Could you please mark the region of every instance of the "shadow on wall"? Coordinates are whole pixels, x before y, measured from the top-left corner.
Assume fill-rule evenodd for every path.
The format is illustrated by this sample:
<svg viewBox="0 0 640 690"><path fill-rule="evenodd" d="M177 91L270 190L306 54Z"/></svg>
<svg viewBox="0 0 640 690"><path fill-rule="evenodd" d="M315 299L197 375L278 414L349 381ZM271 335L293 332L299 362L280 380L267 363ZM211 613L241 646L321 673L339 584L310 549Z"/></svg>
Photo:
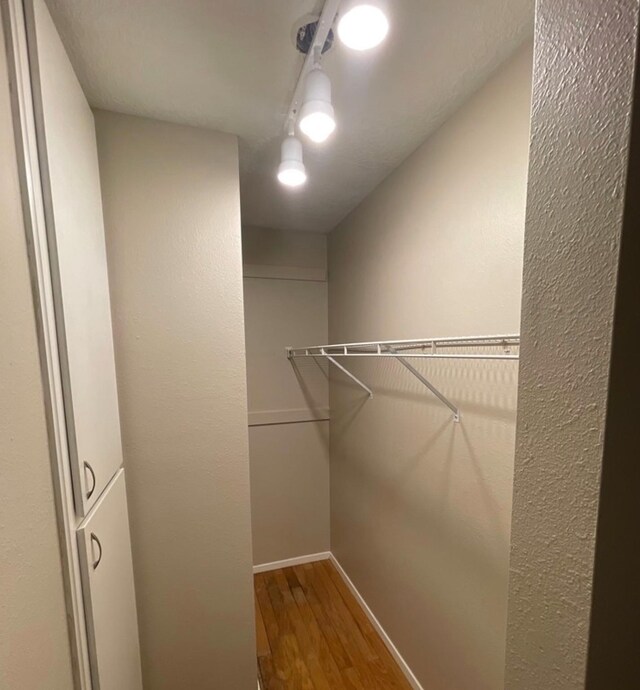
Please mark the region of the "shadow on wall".
<svg viewBox="0 0 640 690"><path fill-rule="evenodd" d="M294 360L293 358L290 363L301 389L306 405L310 408L314 408L316 403L311 390L305 381L304 370L313 370L313 374L317 376L317 370L320 370L320 374L327 379L329 379L329 374L327 366L323 363L321 363L314 359ZM316 424L310 425L314 430L314 432L321 444L325 448L328 454L330 448L330 443L329 434L323 432L320 426Z"/></svg>
<svg viewBox="0 0 640 690"><path fill-rule="evenodd" d="M328 366L324 363L320 363L317 359L309 358L299 359L289 359L291 365L306 402L311 408L316 404L310 388L306 380L305 375L311 371L312 374L317 374L317 369L325 379L329 378Z"/></svg>
<svg viewBox="0 0 640 690"><path fill-rule="evenodd" d="M463 418L465 412L494 418L515 424L517 399L517 361L465 360L443 360L433 361L410 360L416 368L448 398L459 407ZM341 362L352 372L373 389L374 398L391 398L436 409L445 408L441 402L397 362L389 357L366 362L349 359ZM331 386L350 390L358 395L347 394L341 404L352 402L361 395L366 401L367 395L341 372L331 371ZM301 386L305 387L302 379Z"/></svg>
<svg viewBox="0 0 640 690"><path fill-rule="evenodd" d="M511 480L511 475L517 400L517 361L443 360L415 365L461 409L461 423L454 423L449 410L415 378L391 358L365 362L353 360L348 362L352 372L373 387L374 398L370 400L364 392L340 372L331 372L332 438L335 448L347 451L349 460L369 455L359 447L361 430L371 439L367 446L375 443L375 447L392 459L393 466L402 470L394 482L386 485L388 491L395 491L395 499L399 504L404 498L399 483L412 481L412 473L431 466L439 474L442 482L440 491L432 495L431 509L437 505L444 514L449 507L449 481L452 465L464 466L469 478L478 486L486 517L492 522L492 531L508 540L508 524L504 520L503 510L498 508L491 492L492 479ZM366 473L374 469L377 465L365 462L361 468ZM442 438L447 438L446 448L442 447ZM354 424L361 426L350 433Z"/></svg>
<svg viewBox="0 0 640 690"><path fill-rule="evenodd" d="M440 648L450 660L452 649L459 655L461 679L467 676L495 646L504 644L517 390L518 361L456 360L414 360L414 365L461 410L461 423L454 423L450 411L394 359L359 360L350 359L347 367L375 391L372 400L340 372L331 370L331 452L332 550L356 575L362 594L385 605L384 588L406 588L399 597L407 603L401 612L392 609L376 611L393 640L395 622L404 629L415 615L415 628L434 638L423 642L431 648L436 666ZM350 561L356 543L367 552L367 563L375 562L375 579ZM452 679L452 668L442 668L442 677ZM487 630L478 631L476 621L484 621ZM425 615L431 619L425 628Z"/></svg>

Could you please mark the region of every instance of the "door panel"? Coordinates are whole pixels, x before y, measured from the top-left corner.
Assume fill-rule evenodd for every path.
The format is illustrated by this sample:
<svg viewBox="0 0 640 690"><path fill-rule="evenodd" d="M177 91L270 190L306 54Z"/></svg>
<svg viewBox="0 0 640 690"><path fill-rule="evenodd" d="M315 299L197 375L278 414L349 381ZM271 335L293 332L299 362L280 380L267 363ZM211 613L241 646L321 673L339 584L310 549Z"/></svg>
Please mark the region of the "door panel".
<svg viewBox="0 0 640 690"><path fill-rule="evenodd" d="M88 621L91 669L94 690L142 690L142 685L135 594L132 565L124 470L121 469L78 529L78 538L85 594L85 608Z"/></svg>
<svg viewBox="0 0 640 690"><path fill-rule="evenodd" d="M48 231L50 238L52 271L55 283L57 319L76 510L80 516L85 516L122 463L122 457L105 244L94 118L44 3L38 0L32 4L36 43L31 52L37 51L34 93Z"/></svg>

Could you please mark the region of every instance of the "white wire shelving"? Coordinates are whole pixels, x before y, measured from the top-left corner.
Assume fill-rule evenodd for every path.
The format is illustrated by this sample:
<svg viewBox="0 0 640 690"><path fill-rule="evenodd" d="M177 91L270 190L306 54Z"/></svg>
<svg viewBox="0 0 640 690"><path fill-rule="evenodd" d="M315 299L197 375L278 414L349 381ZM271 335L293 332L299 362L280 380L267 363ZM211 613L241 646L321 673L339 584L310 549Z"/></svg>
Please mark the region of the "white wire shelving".
<svg viewBox="0 0 640 690"><path fill-rule="evenodd" d="M475 336L386 341L380 341L318 345L285 348L289 360L307 357L325 359L334 365L364 390L372 399L373 391L336 359L338 358L389 358L396 359L442 402L451 410L455 422L460 421L460 410L420 372L407 359L518 360L520 340L519 334Z"/></svg>

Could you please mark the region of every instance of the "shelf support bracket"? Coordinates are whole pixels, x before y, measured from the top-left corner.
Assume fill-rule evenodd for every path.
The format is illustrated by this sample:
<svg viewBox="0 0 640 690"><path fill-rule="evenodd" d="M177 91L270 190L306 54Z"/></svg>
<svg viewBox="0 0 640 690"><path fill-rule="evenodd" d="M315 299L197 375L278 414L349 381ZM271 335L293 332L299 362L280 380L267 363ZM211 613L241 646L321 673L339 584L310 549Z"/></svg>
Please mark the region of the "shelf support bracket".
<svg viewBox="0 0 640 690"><path fill-rule="evenodd" d="M367 392L370 399L373 398L373 393L371 389L349 371L335 359L329 355L328 356L322 348L321 352L324 357L338 368L344 373L352 380L363 389Z"/></svg>
<svg viewBox="0 0 640 690"><path fill-rule="evenodd" d="M412 365L403 357L397 354L397 352L394 348L387 346L387 350L395 355L397 360L419 380L444 404L453 412L453 422L460 422L460 413L458 408L451 402L437 389Z"/></svg>

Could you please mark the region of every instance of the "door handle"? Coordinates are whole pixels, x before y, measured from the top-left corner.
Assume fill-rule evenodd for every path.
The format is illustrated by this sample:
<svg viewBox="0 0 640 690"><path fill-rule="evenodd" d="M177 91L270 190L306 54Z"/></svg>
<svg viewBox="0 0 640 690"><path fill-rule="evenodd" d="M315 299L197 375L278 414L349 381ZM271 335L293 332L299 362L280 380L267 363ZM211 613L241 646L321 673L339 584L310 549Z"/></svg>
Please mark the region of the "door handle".
<svg viewBox="0 0 640 690"><path fill-rule="evenodd" d="M100 541L93 531L90 535L92 546L94 542L98 548L98 556L96 560L92 564L93 570L96 570L101 561L103 553L102 546ZM93 552L93 547L92 550Z"/></svg>
<svg viewBox="0 0 640 690"><path fill-rule="evenodd" d="M90 464L86 461L83 462L84 466L86 470L88 470L92 480L91 488L87 490L86 495L86 499L89 499L93 494L95 490L96 486L96 477L94 472Z"/></svg>

